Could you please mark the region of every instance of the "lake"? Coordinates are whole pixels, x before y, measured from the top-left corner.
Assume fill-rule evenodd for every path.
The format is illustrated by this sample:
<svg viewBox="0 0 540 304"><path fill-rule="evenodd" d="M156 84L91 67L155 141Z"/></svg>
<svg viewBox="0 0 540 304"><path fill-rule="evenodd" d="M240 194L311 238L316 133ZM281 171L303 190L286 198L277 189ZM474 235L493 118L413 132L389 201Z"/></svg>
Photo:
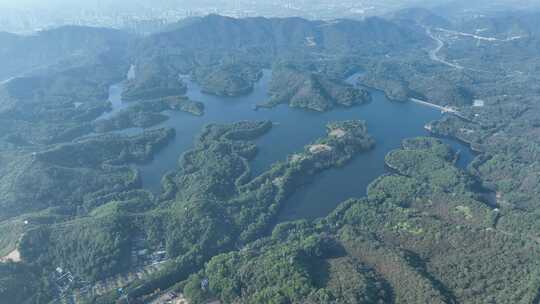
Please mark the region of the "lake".
<svg viewBox="0 0 540 304"><path fill-rule="evenodd" d="M431 135L424 128L425 124L441 118L441 113L433 108L409 102L392 102L381 91L369 89L373 99L370 103L350 108L338 108L332 111L323 113L293 108L283 105L270 109L253 110L254 106L268 100L267 90L271 75L271 71L265 71L263 76L250 94L239 97L220 97L202 93L199 86L187 78L184 79L188 87L188 95L192 100L204 102L206 108L204 117L197 117L186 113L169 112L170 119L154 128L170 127L176 129L176 136L172 142L157 154L151 162L139 166L144 188L159 194L162 175L177 168L180 155L192 148L194 140L207 123L226 123L244 120L271 120L276 124L270 132L255 141L260 150L258 156L251 163L254 176L264 172L275 162L286 159L289 154L303 151L304 146L326 134L325 126L328 122L344 120L366 120L369 132L376 139L376 148L360 155L344 167L329 170L317 176L312 184L302 188L292 195L281 211L278 221L284 221L305 218L309 219L324 216L334 210L338 204L350 198L360 198L366 195L366 188L373 180L389 171L384 162L385 155L392 150L399 148L403 139L411 137ZM461 153L457 166L464 167L475 157L467 146L457 141L446 139L441 139ZM119 94L114 94L112 100L114 112L123 105L118 102ZM347 80L354 83L358 74ZM118 92L115 86L114 93Z"/></svg>

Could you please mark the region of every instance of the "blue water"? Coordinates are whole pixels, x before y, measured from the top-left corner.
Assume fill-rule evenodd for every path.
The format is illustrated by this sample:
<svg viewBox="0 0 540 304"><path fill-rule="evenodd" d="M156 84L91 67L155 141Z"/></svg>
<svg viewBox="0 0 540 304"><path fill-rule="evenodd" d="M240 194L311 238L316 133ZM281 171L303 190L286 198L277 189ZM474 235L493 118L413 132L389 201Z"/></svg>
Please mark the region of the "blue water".
<svg viewBox="0 0 540 304"><path fill-rule="evenodd" d="M171 112L169 120L161 124L155 128L167 127L174 128L177 133L175 139L169 145L156 155L153 161L139 167L144 187L158 194L161 187L161 179L164 174L177 168L180 155L193 147L194 140L205 124L234 122L242 120L271 120L276 124L270 132L256 141L260 150L258 156L252 163L253 176L265 171L276 161L284 160L291 154L303 151L304 146L318 138L326 135L325 126L328 122L354 119L367 121L369 132L376 140L376 146L374 150L361 154L344 167L329 170L316 177L313 183L298 190L288 201L281 212L280 221L304 218L314 218L327 215L340 203L350 198L357 198L365 196L368 184L378 177L388 172L384 162L384 157L389 151L399 148L403 139L411 137L430 135L423 127L428 122L441 118L441 113L432 108L412 103L392 102L380 91L370 89L373 99L371 103L351 108L341 108L324 113L290 108L284 105L271 109L252 110L254 106L267 100L267 90L271 72L265 70L264 77L256 84L252 94L240 97L219 97L201 93L200 87L187 79L188 91L187 95L194 100L203 102L206 108L204 116L198 117L185 113ZM454 140L442 139L455 149L461 151L461 157L457 165L464 167L473 159L471 151L464 145ZM348 80L353 82L354 78Z"/></svg>
<svg viewBox="0 0 540 304"><path fill-rule="evenodd" d="M109 96L108 100L111 104L111 111L105 112L96 119L97 120L109 119L115 115L119 112L125 109L129 106L129 103L123 102L121 97L124 85L121 81L120 83L113 85L109 87Z"/></svg>

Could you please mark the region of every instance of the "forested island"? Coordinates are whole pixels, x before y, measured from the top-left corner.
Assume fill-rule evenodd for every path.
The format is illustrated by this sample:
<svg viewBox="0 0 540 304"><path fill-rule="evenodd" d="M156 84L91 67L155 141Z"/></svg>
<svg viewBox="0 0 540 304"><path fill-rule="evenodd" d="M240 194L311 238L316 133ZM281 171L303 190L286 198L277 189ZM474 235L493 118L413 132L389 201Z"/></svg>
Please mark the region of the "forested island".
<svg viewBox="0 0 540 304"><path fill-rule="evenodd" d="M347 84L343 81L333 80L321 74L312 72L299 70L298 68L287 66L274 66L272 80L269 88L271 97L269 101L260 107L271 107L283 103L287 103L292 107L303 108L322 112L330 110L337 106L348 107L368 102L370 101L370 95L366 90Z"/></svg>
<svg viewBox="0 0 540 304"><path fill-rule="evenodd" d="M254 83L259 80L262 74L261 70L255 65L247 63L237 62L233 62L229 63L223 63L216 66L202 67L195 69L193 73L193 78L202 85L203 92L221 96L237 96L246 94L252 91Z"/></svg>
<svg viewBox="0 0 540 304"><path fill-rule="evenodd" d="M182 95L186 93L187 88L178 75L165 64L159 60L153 60L151 61L137 65L135 69L135 77L127 81L127 85L122 93L122 99L128 101L151 99L175 95Z"/></svg>
<svg viewBox="0 0 540 304"><path fill-rule="evenodd" d="M118 130L122 130L130 128L147 128L155 126L167 120L168 116L162 112L167 111L177 111L189 113L196 116L200 116L204 115L204 103L193 101L185 96L169 96L151 100L142 100L124 110L121 111L114 116L110 118L98 120L94 122L95 132L102 133Z"/></svg>
<svg viewBox="0 0 540 304"><path fill-rule="evenodd" d="M0 35L1 53L16 57L0 74L11 77L0 85L0 302L29 304L68 301L79 303L150 303L171 295L192 304L223 303L537 303L540 289L539 214L540 99L538 89L540 15L536 12L514 12L465 18L438 15L424 9L410 9L384 19L318 21L295 18L232 18L214 15L192 18L149 36L137 36L117 30L71 27L48 30L33 36ZM386 173L371 181L364 197L351 197L327 215L316 219L279 222L279 214L294 202L295 195L330 173L346 168L356 159L371 155L386 140L373 135L363 117L362 104L379 102L367 88L381 89L390 99L406 103L412 98L446 113L424 126L430 133L404 140L385 155ZM268 69L271 74L266 100L257 100L260 116L281 111L304 111L312 116L358 108L358 118L332 120L299 149L261 169L256 162L266 147L264 139L282 126L271 120L240 120L241 114L221 118L206 100L195 98L206 93L227 106L238 106L231 98L250 94ZM183 139L193 143L176 155L156 192L147 188L140 173L163 153L173 153ZM451 137L475 151L472 162L459 166L461 153L446 144ZM198 131L195 135L171 123L171 112L187 112L176 118L188 121ZM110 100L110 87L122 83L121 108ZM192 95L186 77L201 88L200 95ZM214 120L203 126L201 119L211 114ZM345 81L357 74L357 84ZM282 104L298 109L273 108Z"/></svg>

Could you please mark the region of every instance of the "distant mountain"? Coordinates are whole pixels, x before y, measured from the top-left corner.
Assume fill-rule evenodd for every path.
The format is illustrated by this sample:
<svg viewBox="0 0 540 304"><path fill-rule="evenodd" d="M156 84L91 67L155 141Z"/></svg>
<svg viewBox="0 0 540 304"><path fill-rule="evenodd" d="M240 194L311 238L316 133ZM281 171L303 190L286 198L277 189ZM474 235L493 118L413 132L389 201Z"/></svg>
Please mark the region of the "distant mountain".
<svg viewBox="0 0 540 304"><path fill-rule="evenodd" d="M434 3L430 8L439 15L458 21L462 21L469 18L475 18L479 16L491 16L502 13L521 11L524 12L536 10L540 9L540 2L537 0L473 0L454 0L450 1L442 1Z"/></svg>
<svg viewBox="0 0 540 304"><path fill-rule="evenodd" d="M448 27L452 24L447 19L436 14L430 10L421 8L410 8L408 9L400 10L391 15L391 18L395 21L413 21L421 25L432 27Z"/></svg>
<svg viewBox="0 0 540 304"><path fill-rule="evenodd" d="M513 37L523 37L538 36L540 33L540 12L509 12L497 14L496 16L481 16L460 24L459 30L483 36L487 36L496 37L501 39L505 39Z"/></svg>
<svg viewBox="0 0 540 304"><path fill-rule="evenodd" d="M413 47L425 38L423 33L412 32L406 31L398 25L390 21L380 18L368 18L362 21L348 20L337 20L329 22L321 21L311 21L300 18L255 18L237 19L215 15L191 20L182 24L170 31L153 35L145 39L140 43L136 52L147 57L184 53L188 51L197 51L200 58L206 54L228 52L238 53L240 52L249 53L255 50L260 54L273 57L288 54L319 54L335 56L342 54L384 53L400 51L400 49Z"/></svg>
<svg viewBox="0 0 540 304"><path fill-rule="evenodd" d="M35 35L27 36L21 36L5 33L0 33L0 74L0 81L16 76L20 76L65 61L76 61L108 52L117 51L126 47L130 38L128 34L117 30L87 27L68 26L41 32Z"/></svg>

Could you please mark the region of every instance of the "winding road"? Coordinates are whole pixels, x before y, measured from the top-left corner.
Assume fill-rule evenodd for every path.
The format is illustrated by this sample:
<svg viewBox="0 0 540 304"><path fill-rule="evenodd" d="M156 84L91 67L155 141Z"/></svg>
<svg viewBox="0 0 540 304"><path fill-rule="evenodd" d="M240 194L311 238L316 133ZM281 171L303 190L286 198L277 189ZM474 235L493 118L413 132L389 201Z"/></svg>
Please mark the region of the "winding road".
<svg viewBox="0 0 540 304"><path fill-rule="evenodd" d="M435 61L456 69L464 69L464 67L454 63L446 61L446 60L440 57L439 58L439 53L442 48L444 47L444 43L441 39L434 35L431 29L427 27L426 28L426 34L437 43L437 47L434 49L429 51L429 56L431 60Z"/></svg>
<svg viewBox="0 0 540 304"><path fill-rule="evenodd" d="M436 28L437 31L439 31L450 34L460 36L472 38L479 40L491 42L508 42L512 41L526 38L528 36L521 36L521 35L509 37L505 39L501 39L493 37L488 37L467 33L441 28Z"/></svg>
<svg viewBox="0 0 540 304"><path fill-rule="evenodd" d="M434 34L433 30L456 36L466 37L475 39L479 41L494 42L503 42L505 43L517 40L526 38L528 36L516 36L510 37L506 39L502 39L491 37L487 37L466 33L440 28L433 29L428 27L424 25L426 33L431 39L435 41L437 45L434 49L428 50L429 56L431 60L445 65L458 70L465 70L477 72L482 73L494 73L488 70L483 70L472 68L468 68L453 62L448 61L445 59L439 56L440 51L441 51L445 44L445 42Z"/></svg>

